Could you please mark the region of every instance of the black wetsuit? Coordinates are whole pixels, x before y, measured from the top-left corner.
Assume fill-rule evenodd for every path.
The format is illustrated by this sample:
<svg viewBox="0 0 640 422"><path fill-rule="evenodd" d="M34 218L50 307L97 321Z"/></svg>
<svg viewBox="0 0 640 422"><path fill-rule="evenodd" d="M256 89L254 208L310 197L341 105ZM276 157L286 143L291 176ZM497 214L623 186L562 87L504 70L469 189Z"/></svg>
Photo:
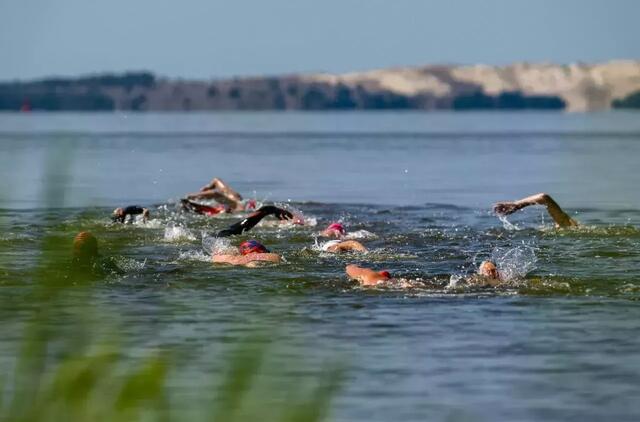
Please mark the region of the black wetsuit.
<svg viewBox="0 0 640 422"><path fill-rule="evenodd" d="M113 217L113 221L116 222L124 223L128 215L138 215L143 214L145 209L136 205L132 206L127 206L123 211L122 215Z"/></svg>
<svg viewBox="0 0 640 422"><path fill-rule="evenodd" d="M216 235L216 237L226 237L243 233L248 231L260 222L265 217L269 215L275 215L279 220L283 220L293 218L293 216L289 211L273 206L263 206L251 214L246 218L232 225L226 229L219 231Z"/></svg>

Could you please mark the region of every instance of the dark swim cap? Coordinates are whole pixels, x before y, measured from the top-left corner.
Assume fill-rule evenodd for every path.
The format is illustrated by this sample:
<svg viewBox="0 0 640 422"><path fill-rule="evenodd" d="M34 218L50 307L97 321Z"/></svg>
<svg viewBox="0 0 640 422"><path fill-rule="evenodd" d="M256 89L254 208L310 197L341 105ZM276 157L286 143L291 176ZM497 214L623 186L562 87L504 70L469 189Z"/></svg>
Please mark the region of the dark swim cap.
<svg viewBox="0 0 640 422"><path fill-rule="evenodd" d="M346 231L344 227L341 223L337 222L334 222L328 226L326 230L329 231L334 231L340 233L341 235L345 235Z"/></svg>
<svg viewBox="0 0 640 422"><path fill-rule="evenodd" d="M269 252L266 247L259 242L255 240L248 240L241 243L238 248L242 255L246 255L252 253L267 253Z"/></svg>

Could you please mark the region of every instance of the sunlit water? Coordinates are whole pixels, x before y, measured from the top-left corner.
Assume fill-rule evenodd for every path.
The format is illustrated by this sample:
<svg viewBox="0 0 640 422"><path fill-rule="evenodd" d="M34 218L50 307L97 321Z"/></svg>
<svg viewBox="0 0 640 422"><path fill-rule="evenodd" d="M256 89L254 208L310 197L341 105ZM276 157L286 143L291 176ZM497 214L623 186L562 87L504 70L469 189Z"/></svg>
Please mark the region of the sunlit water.
<svg viewBox="0 0 640 422"><path fill-rule="evenodd" d="M25 319L31 310L18 299L29 284L26 275L36 262L43 235L73 236L79 228L92 231L99 238L101 254L116 264L122 274L108 274L98 281L95 301L114 314L132 356L159 347L176 347L190 357L172 382L187 395L211 374L224 370L216 356L257 325L272 327L281 371L272 375L295 384L297 375L287 370L289 360L303 361L306 374L318 373L326 361L342 361L347 369L347 383L331 409L332 420L638 420L640 416L640 307L640 171L640 120L638 114L399 114L373 113L315 114L117 114L0 115L1 246L0 293L17 298L3 318L14 323ZM311 224L305 227L265 224L227 244L211 238L211 234L237 220L238 216L204 217L176 213L175 200L216 176L221 177L246 196L297 208ZM558 232L542 208L531 208L502 222L490 213L491 203L545 191L551 194L583 226ZM254 269L213 266L207 253L235 244L251 236L284 256L284 264ZM364 255L322 253L316 234L328 223L339 220L371 250ZM388 270L411 285L364 289L347 281L343 268L351 262ZM468 287L464 281L484 259L495 259L510 281L496 288ZM107 217L114 207L133 204L151 207L152 220L146 224L112 225ZM11 354L20 340L5 323L2 353Z"/></svg>

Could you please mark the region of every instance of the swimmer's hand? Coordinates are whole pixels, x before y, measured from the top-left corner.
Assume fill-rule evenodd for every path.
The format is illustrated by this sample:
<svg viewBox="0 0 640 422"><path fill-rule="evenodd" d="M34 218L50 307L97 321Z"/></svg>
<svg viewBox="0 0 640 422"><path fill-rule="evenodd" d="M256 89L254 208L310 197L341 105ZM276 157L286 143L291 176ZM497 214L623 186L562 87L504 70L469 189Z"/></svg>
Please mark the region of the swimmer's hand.
<svg viewBox="0 0 640 422"><path fill-rule="evenodd" d="M289 211L270 205L268 206L264 206L254 212L244 219L232 225L227 229L219 231L216 236L219 237L225 237L233 235L241 234L248 231L260 222L265 217L269 215L273 215L281 220L287 220L293 218L293 216Z"/></svg>
<svg viewBox="0 0 640 422"><path fill-rule="evenodd" d="M292 213L284 209L269 205L270 206L264 206L257 210L256 213L259 212L265 215L273 215L280 220L288 220L294 217Z"/></svg>
<svg viewBox="0 0 640 422"><path fill-rule="evenodd" d="M518 203L512 202L499 202L493 205L493 213L500 215L509 215L517 211L522 208Z"/></svg>

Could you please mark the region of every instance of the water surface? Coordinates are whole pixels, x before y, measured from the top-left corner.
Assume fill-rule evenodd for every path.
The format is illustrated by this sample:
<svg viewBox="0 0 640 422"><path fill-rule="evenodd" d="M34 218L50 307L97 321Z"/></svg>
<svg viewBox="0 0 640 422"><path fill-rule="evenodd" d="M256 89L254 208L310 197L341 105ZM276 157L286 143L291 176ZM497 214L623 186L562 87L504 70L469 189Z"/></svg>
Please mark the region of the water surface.
<svg viewBox="0 0 640 422"><path fill-rule="evenodd" d="M84 114L0 114L0 179L5 180L0 208L0 291L12 303L3 314L3 361L12 357L20 339L19 325L34 309L22 301L45 234L71 239L78 229L90 230L99 238L102 255L116 263L121 273L98 278L93 301L114 315L132 357L157 348L174 347L190 357L173 379L173 388L191 398L209 375L223 372L226 346L258 326L273 329L276 369L270 376L292 384L300 377L288 363L301 360L306 375L321 373L325 362L338 359L348 368L346 385L332 407L331 420L637 420L640 415L640 340L638 299L640 295L640 175L637 170L640 147L640 120L632 113L571 114L537 113L352 113ZM312 224L305 227L259 226L250 234L286 258L285 264L252 270L213 266L202 247L202 237L236 221L236 217L207 218L176 213L172 204L186 192L194 191L214 176L222 177L244 195L266 202L276 201L302 211ZM505 225L489 212L492 203L543 191L550 193L583 227L573 230L556 231L542 208L530 208L508 220L516 226ZM314 247L316 232L335 219L361 234L370 252L364 256L324 254ZM483 259L505 257L503 264L527 274L500 288L446 288L451 278L469 276ZM344 265L362 262L415 282L415 288L362 289L345 280ZM154 219L147 225L111 225L107 216L114 207L132 204L150 206ZM66 307L82 307L69 296Z"/></svg>

